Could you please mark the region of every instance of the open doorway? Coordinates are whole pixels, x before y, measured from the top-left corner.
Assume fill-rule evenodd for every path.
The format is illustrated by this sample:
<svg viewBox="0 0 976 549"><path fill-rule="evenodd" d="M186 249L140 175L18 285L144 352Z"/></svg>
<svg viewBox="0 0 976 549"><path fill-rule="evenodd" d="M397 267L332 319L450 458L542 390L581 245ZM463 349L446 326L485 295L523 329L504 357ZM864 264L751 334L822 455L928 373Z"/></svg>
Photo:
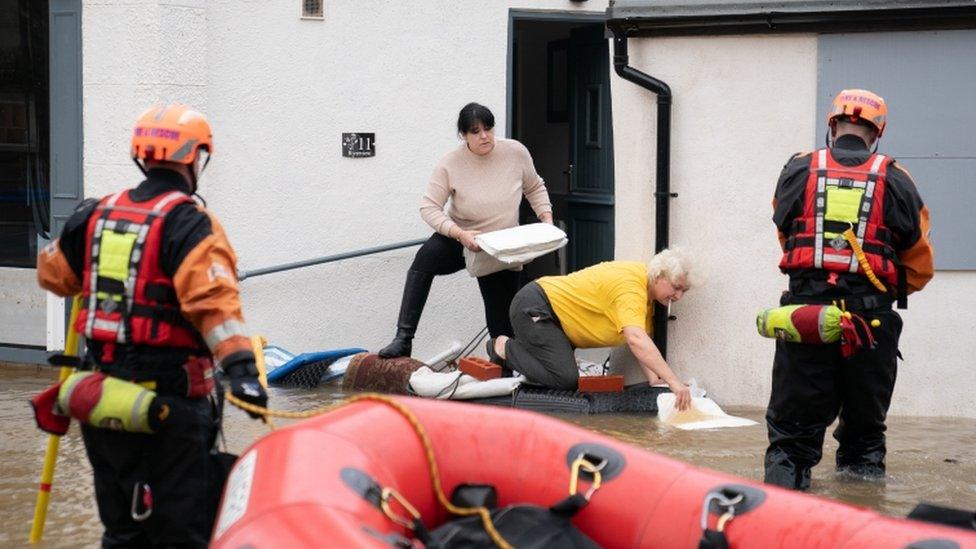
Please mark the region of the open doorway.
<svg viewBox="0 0 976 549"><path fill-rule="evenodd" d="M614 196L612 127L610 98L609 47L602 14L549 14L512 12L510 29L509 136L522 142L531 152L537 169L546 182L553 205L555 222L569 235L569 243L565 249L536 260L525 268L526 281L545 275L572 272L600 262L613 259L614 239ZM532 222L535 214L523 203L522 223Z"/></svg>

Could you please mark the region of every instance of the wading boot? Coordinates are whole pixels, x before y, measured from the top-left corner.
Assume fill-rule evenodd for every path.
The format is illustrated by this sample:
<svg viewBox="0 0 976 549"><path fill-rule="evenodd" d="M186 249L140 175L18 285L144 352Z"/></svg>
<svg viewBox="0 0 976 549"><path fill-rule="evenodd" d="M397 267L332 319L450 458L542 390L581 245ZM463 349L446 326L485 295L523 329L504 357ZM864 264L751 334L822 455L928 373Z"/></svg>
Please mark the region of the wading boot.
<svg viewBox="0 0 976 549"><path fill-rule="evenodd" d="M379 356L383 358L391 358L411 355L412 347L412 342L430 290L434 275L412 269L408 271L398 318L396 336L391 343L379 351Z"/></svg>

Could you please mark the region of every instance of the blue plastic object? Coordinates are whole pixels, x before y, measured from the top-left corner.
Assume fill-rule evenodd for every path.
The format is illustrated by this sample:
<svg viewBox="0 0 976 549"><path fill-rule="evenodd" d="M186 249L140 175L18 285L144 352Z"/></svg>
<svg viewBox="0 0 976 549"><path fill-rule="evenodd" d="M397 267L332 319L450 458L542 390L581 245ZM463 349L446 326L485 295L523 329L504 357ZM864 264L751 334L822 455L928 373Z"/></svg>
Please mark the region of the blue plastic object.
<svg viewBox="0 0 976 549"><path fill-rule="evenodd" d="M265 364L268 371L273 370L281 366L295 358L296 355L287 350L277 346L271 345L266 345L263 349Z"/></svg>
<svg viewBox="0 0 976 549"><path fill-rule="evenodd" d="M341 372L330 372L328 366L337 360L344 357L368 351L361 348L346 348L333 350L304 353L298 355L277 367L268 369L267 377L269 384L280 384L287 385L294 384L314 387L320 382L336 378L342 374ZM289 381L299 377L315 377L299 383L290 383ZM313 375L312 369L318 375Z"/></svg>

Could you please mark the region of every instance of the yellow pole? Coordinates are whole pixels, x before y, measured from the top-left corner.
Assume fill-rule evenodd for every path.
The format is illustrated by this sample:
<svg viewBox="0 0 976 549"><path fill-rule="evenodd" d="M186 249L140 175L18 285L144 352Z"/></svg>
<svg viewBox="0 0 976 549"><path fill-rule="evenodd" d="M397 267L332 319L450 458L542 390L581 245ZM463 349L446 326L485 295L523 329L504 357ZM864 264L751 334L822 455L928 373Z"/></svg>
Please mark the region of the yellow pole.
<svg viewBox="0 0 976 549"><path fill-rule="evenodd" d="M255 359L256 366L259 376L259 381L263 387L267 390L268 385L266 367L263 351L263 347L267 343L266 339L259 335L255 335L251 337L251 342ZM270 416L264 416L263 420L271 430L274 430L276 427Z"/></svg>
<svg viewBox="0 0 976 549"><path fill-rule="evenodd" d="M37 543L42 539L46 516L59 448L60 436L54 435L49 435L41 477L37 495L32 525L29 540L31 544ZM81 297L76 295L72 302L72 307L66 337L65 356L78 356L78 333L73 329L78 315L81 303ZM73 368L63 366L60 370L59 381L63 382L72 373Z"/></svg>
<svg viewBox="0 0 976 549"><path fill-rule="evenodd" d="M267 380L266 366L264 361L263 348L267 341L260 335L255 335L251 337L251 341L257 369L259 374L259 380L262 386L266 389L268 385Z"/></svg>

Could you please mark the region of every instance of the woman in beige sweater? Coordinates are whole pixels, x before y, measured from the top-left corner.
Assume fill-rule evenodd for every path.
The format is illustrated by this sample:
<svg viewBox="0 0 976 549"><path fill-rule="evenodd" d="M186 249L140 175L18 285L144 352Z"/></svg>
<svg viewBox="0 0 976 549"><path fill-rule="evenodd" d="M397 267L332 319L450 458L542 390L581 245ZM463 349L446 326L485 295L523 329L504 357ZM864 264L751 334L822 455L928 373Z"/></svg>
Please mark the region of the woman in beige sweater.
<svg viewBox="0 0 976 549"><path fill-rule="evenodd" d="M536 171L530 153L520 142L507 139L496 139L493 133L494 117L489 109L476 103L470 103L461 109L457 123L458 134L465 139L463 144L443 157L435 169L422 200L420 210L422 218L436 231L417 253L408 272L394 340L378 353L383 357L410 356L412 343L434 276L455 273L465 267L463 248L476 252L481 249L475 241L476 234L517 226L521 201L523 194L541 221L552 223L551 203L543 181ZM518 291L518 271L503 270L477 278L485 307L485 316L491 337L513 334L508 313L512 297Z"/></svg>

